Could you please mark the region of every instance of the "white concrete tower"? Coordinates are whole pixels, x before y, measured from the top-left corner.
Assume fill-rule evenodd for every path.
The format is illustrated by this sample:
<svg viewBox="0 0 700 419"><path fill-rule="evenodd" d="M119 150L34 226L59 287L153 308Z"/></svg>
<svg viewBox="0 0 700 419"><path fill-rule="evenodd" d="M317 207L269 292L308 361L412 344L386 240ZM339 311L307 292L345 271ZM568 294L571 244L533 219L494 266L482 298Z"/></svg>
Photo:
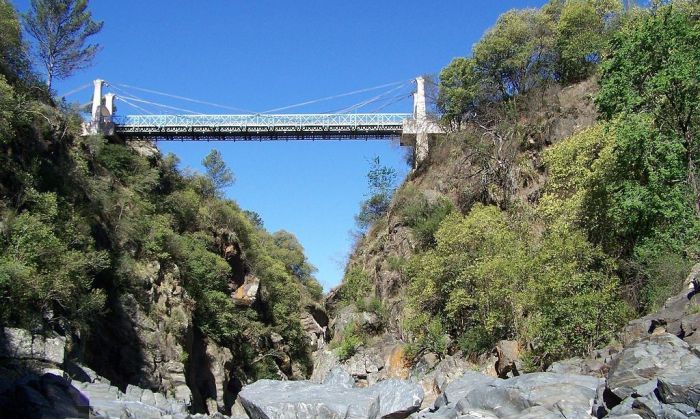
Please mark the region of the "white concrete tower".
<svg viewBox="0 0 700 419"><path fill-rule="evenodd" d="M414 117L417 121L425 121L427 118L426 104L425 93L425 80L423 76L416 77L416 90L413 96L413 101L414 107L413 111Z"/></svg>
<svg viewBox="0 0 700 419"><path fill-rule="evenodd" d="M413 96L414 106L414 117L416 121L417 128L414 154L416 166L423 161L428 156L429 148L429 124L426 107L425 86L425 80L423 76L416 77L416 91Z"/></svg>
<svg viewBox="0 0 700 419"><path fill-rule="evenodd" d="M106 115L103 116L109 117L107 119L108 122L112 122L112 117L114 114L114 106L115 94L111 93L107 93L105 96L105 107Z"/></svg>
<svg viewBox="0 0 700 419"><path fill-rule="evenodd" d="M104 80L98 79L93 81L94 87L92 105L92 123L99 123L101 119L102 97L102 89L104 84Z"/></svg>

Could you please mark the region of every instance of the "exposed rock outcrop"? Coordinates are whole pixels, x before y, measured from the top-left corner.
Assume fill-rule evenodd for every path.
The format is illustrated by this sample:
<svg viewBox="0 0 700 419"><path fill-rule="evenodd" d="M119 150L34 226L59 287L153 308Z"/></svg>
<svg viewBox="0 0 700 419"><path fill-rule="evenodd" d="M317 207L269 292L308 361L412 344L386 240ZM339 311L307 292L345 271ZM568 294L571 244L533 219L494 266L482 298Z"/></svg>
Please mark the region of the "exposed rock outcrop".
<svg viewBox="0 0 700 419"><path fill-rule="evenodd" d="M555 417L560 418L589 417L596 395L596 391L602 380L589 376L567 375L551 373L537 373L527 374L504 380L483 375L479 373L468 373L446 387L445 392L436 402L433 408L420 412L414 416L418 418L501 418L505 417L532 418Z"/></svg>
<svg viewBox="0 0 700 419"><path fill-rule="evenodd" d="M605 390L608 394L608 401L602 400L599 406L602 411L609 407L611 414L625 414L634 413L644 417L682 417L690 415L696 416L700 414L700 353L693 351L689 345L674 335L665 333L650 336L627 347L612 361Z"/></svg>
<svg viewBox="0 0 700 419"><path fill-rule="evenodd" d="M15 328L4 328L0 330L0 358L21 361L32 361L50 364L56 366L60 366L64 363L66 341L65 337L60 336L50 337L33 334L26 330Z"/></svg>
<svg viewBox="0 0 700 419"><path fill-rule="evenodd" d="M244 283L236 289L232 296L234 303L238 305L249 307L253 305L257 299L258 293L260 286L260 281L255 275L250 274L245 276Z"/></svg>

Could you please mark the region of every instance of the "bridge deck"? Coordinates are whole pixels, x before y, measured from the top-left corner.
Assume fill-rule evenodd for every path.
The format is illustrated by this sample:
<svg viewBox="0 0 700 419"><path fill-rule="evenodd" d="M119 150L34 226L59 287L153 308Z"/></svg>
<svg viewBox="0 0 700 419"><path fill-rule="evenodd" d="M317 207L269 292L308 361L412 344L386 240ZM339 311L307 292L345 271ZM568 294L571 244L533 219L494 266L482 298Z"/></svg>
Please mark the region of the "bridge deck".
<svg viewBox="0 0 700 419"><path fill-rule="evenodd" d="M126 139L135 138L166 140L186 139L275 140L353 139L380 139L400 137L404 124L413 115L396 113L367 113L365 114L286 114L282 115L266 114L232 115L131 115L114 118L116 134Z"/></svg>

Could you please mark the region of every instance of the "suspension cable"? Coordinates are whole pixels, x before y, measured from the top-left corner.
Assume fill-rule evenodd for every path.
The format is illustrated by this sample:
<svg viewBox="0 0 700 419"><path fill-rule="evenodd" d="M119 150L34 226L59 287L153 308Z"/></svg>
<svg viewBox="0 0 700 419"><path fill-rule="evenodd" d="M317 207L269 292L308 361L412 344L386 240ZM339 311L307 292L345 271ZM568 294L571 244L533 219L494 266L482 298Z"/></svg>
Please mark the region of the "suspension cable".
<svg viewBox="0 0 700 419"><path fill-rule="evenodd" d="M261 112L262 113L270 113L299 107L320 102L353 95L367 92L397 85L405 83L405 81L399 81L397 82L389 83L374 87L357 90L350 92L329 96L314 100L310 100L303 102L287 106L272 109Z"/></svg>
<svg viewBox="0 0 700 419"><path fill-rule="evenodd" d="M399 103L411 97L413 95L412 93L406 95L396 96L392 98L388 99L390 101L370 111L371 112L377 112L386 108L387 107L397 103Z"/></svg>
<svg viewBox="0 0 700 419"><path fill-rule="evenodd" d="M192 114L199 114L199 113L191 110L172 106L162 104L130 96L126 96L122 95L121 97L122 99L127 98L128 100L132 100L141 103L149 104L155 106L163 108L175 110L185 112Z"/></svg>
<svg viewBox="0 0 700 419"><path fill-rule="evenodd" d="M359 109L380 100L384 97L396 91L405 87L407 83L404 83L396 87L385 92L372 98L366 100L354 105L344 108L336 113L348 113Z"/></svg>
<svg viewBox="0 0 700 419"><path fill-rule="evenodd" d="M144 92L182 100L194 103L201 104L224 109L236 111L241 111L247 113L255 113L248 110L240 108L217 104L215 103L189 98L183 96L166 93L155 90L149 89L123 84L111 83L110 86L118 86L123 88L132 89Z"/></svg>
<svg viewBox="0 0 700 419"><path fill-rule="evenodd" d="M146 114L145 115L149 114L153 114L154 113L148 110L147 110L140 106L130 102L130 101L121 96L117 96L120 100L136 109L142 111L142 114Z"/></svg>

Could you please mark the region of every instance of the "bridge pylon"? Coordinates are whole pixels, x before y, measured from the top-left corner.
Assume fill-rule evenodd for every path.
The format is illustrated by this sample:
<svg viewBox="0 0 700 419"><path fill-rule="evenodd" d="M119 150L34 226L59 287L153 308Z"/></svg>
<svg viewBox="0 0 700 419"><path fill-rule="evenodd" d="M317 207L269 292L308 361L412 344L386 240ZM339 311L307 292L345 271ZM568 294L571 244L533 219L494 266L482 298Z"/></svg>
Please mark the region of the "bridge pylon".
<svg viewBox="0 0 700 419"><path fill-rule="evenodd" d="M445 132L435 119L428 115L427 110L425 90L425 79L422 75L415 79L416 85L416 90L413 95L413 116L405 121L404 120L401 138L401 145L412 146L414 150L414 169L418 167L428 156L429 152L430 135L441 134Z"/></svg>
<svg viewBox="0 0 700 419"><path fill-rule="evenodd" d="M111 92L103 96L103 88L106 81L99 79L93 81L94 85L92 102L91 117L90 121L83 123L83 135L95 135L99 134L107 136L114 135L115 127L112 119L115 109L114 101L116 96Z"/></svg>

